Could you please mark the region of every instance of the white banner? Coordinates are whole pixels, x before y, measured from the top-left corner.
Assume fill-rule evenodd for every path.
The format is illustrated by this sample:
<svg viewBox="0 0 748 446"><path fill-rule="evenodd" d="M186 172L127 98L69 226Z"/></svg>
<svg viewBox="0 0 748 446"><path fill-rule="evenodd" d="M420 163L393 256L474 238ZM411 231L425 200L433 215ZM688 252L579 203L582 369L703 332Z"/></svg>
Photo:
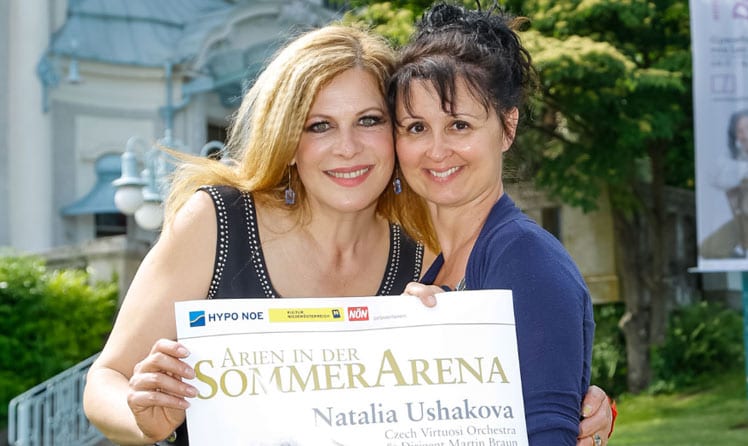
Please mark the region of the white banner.
<svg viewBox="0 0 748 446"><path fill-rule="evenodd" d="M176 303L177 338L192 352L187 361L196 369L197 377L190 382L200 390L186 414L191 446L234 445L348 445L417 446L443 444L528 445L527 440L511 291L483 290L438 294L438 306L428 309L416 298L401 296L349 298L220 299Z"/></svg>
<svg viewBox="0 0 748 446"><path fill-rule="evenodd" d="M748 95L748 0L690 0L690 10L693 57L693 79L696 167L697 236L699 257L698 268L703 271L748 270Z"/></svg>

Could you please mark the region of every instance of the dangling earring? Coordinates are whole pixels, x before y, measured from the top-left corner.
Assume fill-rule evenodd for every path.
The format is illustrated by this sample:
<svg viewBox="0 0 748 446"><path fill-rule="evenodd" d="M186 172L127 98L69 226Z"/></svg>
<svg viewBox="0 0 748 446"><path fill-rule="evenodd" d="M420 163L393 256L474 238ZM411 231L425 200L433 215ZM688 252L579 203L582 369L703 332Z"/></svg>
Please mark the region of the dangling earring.
<svg viewBox="0 0 748 446"><path fill-rule="evenodd" d="M400 194L402 191L402 186L401 181L399 177L399 170L397 166L395 168L395 177L392 183L393 189L395 194Z"/></svg>
<svg viewBox="0 0 748 446"><path fill-rule="evenodd" d="M285 204L290 206L294 204L295 204L295 193L293 189L291 187L291 167L289 164L288 177L288 182L287 187L285 190Z"/></svg>

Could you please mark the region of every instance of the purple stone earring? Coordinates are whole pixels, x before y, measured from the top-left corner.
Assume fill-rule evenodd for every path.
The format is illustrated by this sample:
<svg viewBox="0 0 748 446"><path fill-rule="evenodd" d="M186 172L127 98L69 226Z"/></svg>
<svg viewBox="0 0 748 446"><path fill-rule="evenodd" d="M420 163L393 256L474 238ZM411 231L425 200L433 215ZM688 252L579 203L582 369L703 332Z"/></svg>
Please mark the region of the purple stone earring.
<svg viewBox="0 0 748 446"><path fill-rule="evenodd" d="M295 204L295 193L293 189L291 187L291 167L289 164L288 177L288 182L287 187L285 190L285 204L289 206Z"/></svg>

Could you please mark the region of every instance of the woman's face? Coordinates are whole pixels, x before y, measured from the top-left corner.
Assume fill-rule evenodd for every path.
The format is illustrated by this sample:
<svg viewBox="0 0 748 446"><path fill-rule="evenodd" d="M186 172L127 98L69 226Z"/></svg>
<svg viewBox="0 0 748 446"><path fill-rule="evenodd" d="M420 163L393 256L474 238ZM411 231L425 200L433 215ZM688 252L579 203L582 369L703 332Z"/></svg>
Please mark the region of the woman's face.
<svg viewBox="0 0 748 446"><path fill-rule="evenodd" d="M512 138L506 134L493 107L488 110L470 94L463 81L458 79L453 114L449 114L442 109L441 102L430 82L414 81L411 87L411 112L407 111L399 98L397 106L396 148L401 169L411 187L428 201L439 206L458 207L489 199L492 203L501 196L503 189L501 178L503 153L511 146Z"/></svg>
<svg viewBox="0 0 748 446"><path fill-rule="evenodd" d="M736 125L736 140L738 144L742 149L743 153L748 153L748 116L743 116L737 120Z"/></svg>
<svg viewBox="0 0 748 446"><path fill-rule="evenodd" d="M380 91L375 77L362 69L354 68L339 74L319 91L309 112L294 160L312 206L321 206L344 212L358 211L374 206L390 179L394 166L394 153L392 129L384 98Z"/></svg>

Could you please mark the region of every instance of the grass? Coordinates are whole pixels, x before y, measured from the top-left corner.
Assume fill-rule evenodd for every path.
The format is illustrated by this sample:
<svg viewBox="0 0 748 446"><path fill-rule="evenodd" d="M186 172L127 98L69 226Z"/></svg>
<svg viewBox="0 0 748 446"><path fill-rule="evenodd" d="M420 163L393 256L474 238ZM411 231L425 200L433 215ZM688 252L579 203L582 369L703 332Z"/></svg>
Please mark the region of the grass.
<svg viewBox="0 0 748 446"><path fill-rule="evenodd" d="M748 446L748 398L746 390L746 379L744 371L740 370L720 376L715 376L708 385L703 385L686 392L668 395L625 395L618 399L617 404L619 411L614 433L609 442L609 446L659 446L666 445L689 446Z"/></svg>

